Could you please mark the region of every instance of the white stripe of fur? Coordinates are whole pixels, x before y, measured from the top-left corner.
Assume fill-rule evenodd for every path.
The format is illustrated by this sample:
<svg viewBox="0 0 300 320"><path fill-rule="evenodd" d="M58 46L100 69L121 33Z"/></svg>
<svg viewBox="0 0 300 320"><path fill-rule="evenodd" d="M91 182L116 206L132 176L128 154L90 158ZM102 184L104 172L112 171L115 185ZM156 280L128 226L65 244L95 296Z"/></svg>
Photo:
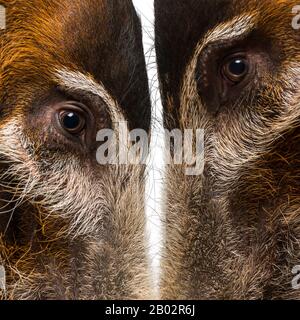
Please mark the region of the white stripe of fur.
<svg viewBox="0 0 300 320"><path fill-rule="evenodd" d="M76 91L80 90L81 91L85 91L91 93L100 97L106 104L111 117L114 123L125 122L124 116L117 102L108 92L105 88L103 84L95 81L90 75L86 75L78 71L72 71L65 69L57 70L55 74L56 79L61 85L67 89Z"/></svg>
<svg viewBox="0 0 300 320"><path fill-rule="evenodd" d="M237 38L250 32L255 25L255 14L245 14L238 16L231 20L220 24L208 32L195 48L192 58L188 64L184 75L181 93L181 104L182 108L181 119L182 129L190 127L195 127L205 129L205 134L210 136L210 144L215 144L213 131L210 130L210 125L209 116L205 109L196 111L194 106L199 105L200 98L198 94L197 84L195 76L199 56L205 47L210 43ZM206 154L205 158L207 158ZM207 148L207 141L206 146Z"/></svg>
<svg viewBox="0 0 300 320"><path fill-rule="evenodd" d="M203 47L210 43L218 41L230 40L247 34L254 28L255 22L254 14L248 15L250 14L245 14L236 17L228 22L224 22L220 24L211 31L208 32L205 37L200 46Z"/></svg>

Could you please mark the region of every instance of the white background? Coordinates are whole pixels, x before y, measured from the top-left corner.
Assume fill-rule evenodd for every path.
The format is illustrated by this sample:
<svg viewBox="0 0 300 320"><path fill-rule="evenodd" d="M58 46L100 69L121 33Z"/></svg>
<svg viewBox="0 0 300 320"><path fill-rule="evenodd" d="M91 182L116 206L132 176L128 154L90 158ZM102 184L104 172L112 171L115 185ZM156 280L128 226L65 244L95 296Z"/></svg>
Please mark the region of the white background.
<svg viewBox="0 0 300 320"><path fill-rule="evenodd" d="M153 0L132 0L141 19L143 27L144 48L146 59L153 110L152 117L152 136L151 151L148 168L146 198L146 208L148 225L149 249L149 255L151 262L154 277L153 281L157 284L159 279L159 272L160 254L162 246L162 199L163 163L163 143L162 112L162 108L159 94L155 53L154 42L154 13Z"/></svg>

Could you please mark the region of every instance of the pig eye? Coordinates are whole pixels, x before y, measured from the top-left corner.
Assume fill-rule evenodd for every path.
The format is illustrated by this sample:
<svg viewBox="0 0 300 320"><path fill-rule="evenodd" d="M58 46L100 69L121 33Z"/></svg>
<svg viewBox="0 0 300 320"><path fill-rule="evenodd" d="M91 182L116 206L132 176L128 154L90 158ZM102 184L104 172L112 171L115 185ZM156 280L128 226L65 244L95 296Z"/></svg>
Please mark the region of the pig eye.
<svg viewBox="0 0 300 320"><path fill-rule="evenodd" d="M225 62L222 67L222 74L224 78L228 81L233 82L231 83L236 84L242 81L247 75L249 71L249 63L247 59L243 56L236 55L228 58Z"/></svg>
<svg viewBox="0 0 300 320"><path fill-rule="evenodd" d="M59 125L64 132L74 135L78 135L81 134L84 130L86 126L86 118L85 113L83 109L80 105L76 104L68 103L69 104L65 104L63 109L59 111L58 116L58 121Z"/></svg>
<svg viewBox="0 0 300 320"><path fill-rule="evenodd" d="M76 134L80 133L83 129L85 125L85 121L82 117L82 116L77 113L73 111L65 111L60 114L60 120L62 128L70 133Z"/></svg>

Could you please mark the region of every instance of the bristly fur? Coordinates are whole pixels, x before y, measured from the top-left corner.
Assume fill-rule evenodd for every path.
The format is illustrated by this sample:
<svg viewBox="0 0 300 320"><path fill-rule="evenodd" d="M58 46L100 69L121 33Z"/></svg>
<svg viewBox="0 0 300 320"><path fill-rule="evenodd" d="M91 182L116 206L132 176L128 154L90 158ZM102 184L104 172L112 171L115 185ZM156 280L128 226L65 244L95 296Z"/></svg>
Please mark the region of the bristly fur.
<svg viewBox="0 0 300 320"><path fill-rule="evenodd" d="M95 134L92 147L84 150L71 146L52 129L48 115L54 102L72 98L86 103L80 91L73 90L63 82L65 74L79 76L81 83L87 78L87 89L93 84L102 95L92 92L88 92L88 105L96 115L96 129L111 127L113 122L111 110L128 121L129 128L150 128L150 103L145 63L142 47L141 26L131 1L127 0L41 0L8 0L0 2L7 7L7 30L1 31L0 60L0 264L6 268L7 288L5 299L143 299L151 297L146 247L144 201L144 166L101 166L96 163Z"/></svg>
<svg viewBox="0 0 300 320"><path fill-rule="evenodd" d="M195 0L178 1L156 0L156 42L159 71L165 114L165 125L168 129L179 128L205 128L205 169L200 177L189 177L185 175L185 167L169 165L166 180L166 239L162 265L161 293L163 298L174 299L300 299L300 293L292 288L293 268L300 263L300 69L300 33L292 28L292 9L298 1L248 1L222 0L217 1ZM228 99L215 114L209 110L214 97L207 101L204 91L199 90L208 79L198 70L214 62L214 56L224 47L251 50L260 57L255 79L232 101Z"/></svg>

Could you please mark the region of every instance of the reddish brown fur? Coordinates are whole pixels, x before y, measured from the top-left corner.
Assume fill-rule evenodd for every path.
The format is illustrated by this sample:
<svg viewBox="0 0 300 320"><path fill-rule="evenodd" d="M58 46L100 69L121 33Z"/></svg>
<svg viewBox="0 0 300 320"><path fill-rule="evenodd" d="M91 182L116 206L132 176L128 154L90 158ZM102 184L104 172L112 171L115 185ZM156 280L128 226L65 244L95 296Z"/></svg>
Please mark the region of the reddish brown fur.
<svg viewBox="0 0 300 320"><path fill-rule="evenodd" d="M300 33L292 28L292 8L298 1L237 1L231 0L209 1L164 1L156 0L156 35L159 69L165 113L166 128L202 128L206 129L205 169L203 175L196 177L186 177L184 167L170 166L167 173L166 190L166 244L162 265L163 272L161 286L163 298L186 299L300 299L299 291L292 288L292 268L300 264L300 194L300 170L299 101ZM192 91L190 84L197 80L197 74L184 74L198 44L202 41L205 34L222 22L226 22L242 14L254 14L256 18L254 31L236 42L227 41L226 45L233 47L245 47L259 55L258 76L246 90L242 89L236 94L234 104L230 99L219 108L217 113L210 112L211 100L206 100L203 93ZM207 63L212 63L215 50L212 46ZM289 69L288 63L293 63L297 71ZM200 76L198 80L199 90L204 79ZM215 75L209 75L214 80Z"/></svg>
<svg viewBox="0 0 300 320"><path fill-rule="evenodd" d="M75 72L80 72L103 84L109 93L121 108L130 128L144 128L149 131L150 117L150 105L146 72L141 39L141 28L131 1L85 0L18 0L0 2L7 7L7 29L1 33L0 60L0 162L0 207L12 210L14 196L18 197L28 178L39 185L25 197L13 213L0 212L0 262L5 266L7 274L7 299L141 299L151 296L145 242L144 189L144 168L118 167L103 168L96 163L95 145L96 136L92 136L92 147L84 150L72 145L53 130L47 116L52 112L51 106L70 97L86 104L83 97L77 92L71 92L60 86L54 75L56 71L65 68ZM95 115L97 130L112 125L105 105L102 100L90 94L88 105ZM1 136L13 122L20 120L18 130L6 139ZM64 210L50 213L50 202L60 205ZM73 218L81 213L85 214L74 224ZM27 143L21 142L20 137L25 135ZM82 228L86 231L80 232L75 228ZM66 209L63 201L69 201ZM41 195L37 193L45 187ZM8 208L7 201L12 201Z"/></svg>

